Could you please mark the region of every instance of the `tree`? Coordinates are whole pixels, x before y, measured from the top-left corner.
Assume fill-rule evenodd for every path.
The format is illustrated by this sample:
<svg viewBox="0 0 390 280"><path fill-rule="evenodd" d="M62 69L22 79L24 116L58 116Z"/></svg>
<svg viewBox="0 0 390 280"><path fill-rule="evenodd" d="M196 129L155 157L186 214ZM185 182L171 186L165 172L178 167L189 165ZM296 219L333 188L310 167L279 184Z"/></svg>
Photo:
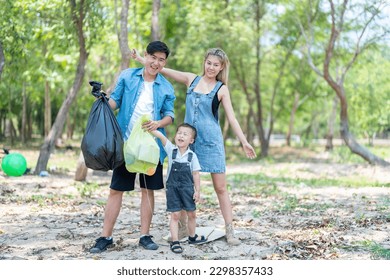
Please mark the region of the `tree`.
<svg viewBox="0 0 390 280"><path fill-rule="evenodd" d="M157 41L160 40L160 30L159 19L159 15L161 4L161 0L153 0L153 8L151 24L151 31L152 39L153 41Z"/></svg>
<svg viewBox="0 0 390 280"><path fill-rule="evenodd" d="M117 27L117 21L115 27L116 32L121 56L120 68L116 71L115 76L110 86L108 87L106 92L109 94L112 92L116 84L117 79L121 71L129 67L129 63L131 58L131 51L129 47L128 38L128 16L129 10L130 0L121 0L122 4L121 7L121 11L119 17L120 21L119 22L119 31Z"/></svg>
<svg viewBox="0 0 390 280"><path fill-rule="evenodd" d="M73 84L60 109L56 117L55 121L41 148L34 174L38 174L46 169L49 158L55 146L56 141L62 133L68 112L79 91L83 81L85 73L85 67L87 62L88 56L86 45L84 30L84 23L86 10L87 6L84 0L81 0L77 5L75 0L69 0L70 6L71 17L77 33L79 48L79 60Z"/></svg>
<svg viewBox="0 0 390 280"><path fill-rule="evenodd" d="M390 126L390 86L388 73L390 68L389 52L390 48L384 44L382 44L364 52L357 62L357 67L352 68L348 80L350 81L346 86L346 90L355 92L349 99L350 108L349 113L349 118L355 125L353 128L356 136L367 138L369 146L374 146L374 141L377 136L381 137Z"/></svg>
<svg viewBox="0 0 390 280"><path fill-rule="evenodd" d="M253 42L251 48L255 50L252 57L249 62L241 58L239 64L232 64L232 67L246 96L247 103L249 104L249 114L254 121L258 137L260 141L261 149L260 153L262 157L268 156L271 136L278 115L285 109L284 106L276 106L277 101L283 92L283 81L285 80L287 70L301 36L301 32L293 23L293 13L286 12L278 14L276 6L271 1L257 0L253 2ZM253 65L254 73L249 78L248 64ZM263 39L268 36L275 36L270 43ZM277 21L282 23L277 26ZM267 18L268 14L273 15Z"/></svg>
<svg viewBox="0 0 390 280"><path fill-rule="evenodd" d="M335 95L333 99L332 105L332 109L328 119L328 131L326 135L326 141L325 150L328 151L333 150L333 146L334 130L334 125L336 117L338 102L339 104L337 95Z"/></svg>
<svg viewBox="0 0 390 280"><path fill-rule="evenodd" d="M113 89L117 79L121 71L129 67L129 62L131 55L131 51L128 45L128 16L129 4L130 0L122 0L122 4L120 16L120 28L117 34L121 56L120 70L116 73L115 78L113 82L107 91L109 94ZM88 168L86 167L84 159L81 152L79 158L77 165L75 176L75 181L83 181L86 179L87 173Z"/></svg>
<svg viewBox="0 0 390 280"><path fill-rule="evenodd" d="M309 31L305 31L301 23L302 31L305 35L307 47L307 53L308 63L316 73L324 79L336 94L340 102L340 134L346 144L352 152L360 156L370 163L386 166L390 166L390 163L380 158L358 143L350 131L348 116L348 102L344 85L346 75L356 60L359 54L373 43L381 38L386 33L381 33L367 34L369 26L375 23L375 19L379 16L383 8L389 5L384 1L378 1L363 7L357 4L353 5L347 0L343 0L340 6L336 6L333 0L328 0L330 7L330 15L331 19L329 36L323 59L323 72L314 64L311 54L312 43L315 39L310 36L314 33L312 24L308 23ZM353 54L343 67L336 65L334 70L331 65L341 54L342 50L337 49L336 43L347 28L355 23L354 18L363 24L357 26L359 32ZM354 17L350 22L346 22L346 14L348 10ZM361 12L364 18L355 17L359 8L363 8ZM321 7L319 2L317 8ZM340 75L336 79L334 76ZM341 38L346 40L349 38Z"/></svg>

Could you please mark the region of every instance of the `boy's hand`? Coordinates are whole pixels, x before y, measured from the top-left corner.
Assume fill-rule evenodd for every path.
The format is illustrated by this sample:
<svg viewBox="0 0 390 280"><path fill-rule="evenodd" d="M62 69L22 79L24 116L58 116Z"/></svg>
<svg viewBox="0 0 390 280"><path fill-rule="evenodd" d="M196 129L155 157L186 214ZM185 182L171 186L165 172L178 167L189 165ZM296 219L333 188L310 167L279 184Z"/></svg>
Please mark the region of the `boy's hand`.
<svg viewBox="0 0 390 280"><path fill-rule="evenodd" d="M158 121L147 121L142 124L142 129L145 131L153 131L159 128L160 126L160 122Z"/></svg>
<svg viewBox="0 0 390 280"><path fill-rule="evenodd" d="M193 198L196 204L197 203L198 203L200 199L200 192L196 190L195 191L193 197Z"/></svg>

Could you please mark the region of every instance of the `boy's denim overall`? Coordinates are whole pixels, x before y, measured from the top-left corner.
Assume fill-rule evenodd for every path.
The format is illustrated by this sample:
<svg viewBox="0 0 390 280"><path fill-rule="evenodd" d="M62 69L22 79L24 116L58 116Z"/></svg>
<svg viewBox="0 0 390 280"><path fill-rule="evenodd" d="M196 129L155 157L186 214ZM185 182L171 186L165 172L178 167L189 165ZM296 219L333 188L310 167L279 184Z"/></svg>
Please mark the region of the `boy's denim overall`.
<svg viewBox="0 0 390 280"><path fill-rule="evenodd" d="M195 211L196 209L195 203L193 198L194 192L194 184L192 172L190 165L193 156L192 152L188 153L188 157L187 162L182 163L174 161L177 155L178 150L174 149L172 152L172 159L173 159L170 173L166 184L167 188L166 194L167 204L167 211L171 212L175 212L183 210L190 211Z"/></svg>

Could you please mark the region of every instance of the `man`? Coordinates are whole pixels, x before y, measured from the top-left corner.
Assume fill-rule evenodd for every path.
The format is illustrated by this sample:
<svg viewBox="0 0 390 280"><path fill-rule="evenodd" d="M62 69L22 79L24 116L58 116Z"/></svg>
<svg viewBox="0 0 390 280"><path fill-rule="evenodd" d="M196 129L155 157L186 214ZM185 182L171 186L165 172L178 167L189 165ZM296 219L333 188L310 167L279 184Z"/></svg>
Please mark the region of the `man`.
<svg viewBox="0 0 390 280"><path fill-rule="evenodd" d="M152 120L144 124L143 128L149 130L153 130L157 129L165 134L164 127L172 123L174 118L174 102L175 98L173 86L159 73L166 64L170 52L165 43L159 41L155 41L148 44L145 54L145 63L143 68L130 68L123 71L119 77L115 89L111 95L109 101L112 110L119 109L117 117L118 122L125 140L128 138L135 123L139 117L145 114L149 114ZM101 237L97 239L95 244L90 250L91 253L99 253L105 250L113 244L112 234L115 223L120 211L124 192L134 190L136 174L128 172L124 164L113 170L109 196L106 204L103 228ZM158 190L164 188L163 179L163 164L166 154L160 140L157 141L160 147L160 161L157 167L155 174L151 176L140 174L141 200L140 217L141 215L141 224L139 245L148 250L158 250L158 245L153 241L149 231L154 209L154 190Z"/></svg>

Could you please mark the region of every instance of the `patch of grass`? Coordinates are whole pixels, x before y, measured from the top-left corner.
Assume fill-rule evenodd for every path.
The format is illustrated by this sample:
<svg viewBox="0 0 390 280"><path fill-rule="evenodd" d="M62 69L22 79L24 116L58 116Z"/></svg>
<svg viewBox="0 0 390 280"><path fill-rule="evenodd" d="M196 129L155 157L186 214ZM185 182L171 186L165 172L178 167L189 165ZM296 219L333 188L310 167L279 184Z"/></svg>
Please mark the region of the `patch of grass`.
<svg viewBox="0 0 390 280"><path fill-rule="evenodd" d="M387 197L382 197L377 206L377 210L383 212L388 212L388 211L390 208L390 197L389 197L385 196ZM389 216L390 218L390 213Z"/></svg>
<svg viewBox="0 0 390 280"><path fill-rule="evenodd" d="M41 207L54 204L59 204L63 198L64 199L67 200L75 198L72 196L74 195L52 195L54 194L46 195L38 194L34 194L24 199L19 198L21 199L19 200L25 202L29 203L32 202L36 203Z"/></svg>
<svg viewBox="0 0 390 280"><path fill-rule="evenodd" d="M210 195L204 195L203 197L202 195L202 199L206 202L204 203L199 204L199 206L201 205L206 206L207 204L207 207L205 208L216 207L220 204L219 203L215 197Z"/></svg>
<svg viewBox="0 0 390 280"><path fill-rule="evenodd" d="M260 173L254 174L246 174L238 173L226 176L229 183L235 185L236 188L242 188L246 190L252 190L252 192L256 192L260 190L262 186L267 186L280 184L284 185L295 186L299 186L303 184L309 187L326 187L330 186L347 187L365 187L369 186L374 187L390 187L390 183L385 183L371 182L361 178L343 178L339 179L325 178L313 178L303 179L299 178L279 177L270 177Z"/></svg>
<svg viewBox="0 0 390 280"><path fill-rule="evenodd" d="M210 195L214 193L214 189L213 185L205 185L203 186L202 184L201 189L201 193L206 195Z"/></svg>
<svg viewBox="0 0 390 280"><path fill-rule="evenodd" d="M252 195L260 194L269 197L267 196L277 195L280 191L273 180L269 177L262 174L234 174L227 176L228 188L231 189L235 188Z"/></svg>
<svg viewBox="0 0 390 280"><path fill-rule="evenodd" d="M287 194L281 202L281 203L278 210L282 212L291 212L296 209L299 205L299 201L297 197L295 195Z"/></svg>
<svg viewBox="0 0 390 280"><path fill-rule="evenodd" d="M331 208L336 207L332 204L326 203L315 203L310 204L302 204L298 207L308 210L311 210L324 211Z"/></svg>
<svg viewBox="0 0 390 280"><path fill-rule="evenodd" d="M311 143L307 146L297 145L290 147L283 145L280 147L272 146L272 142L268 152L268 157L264 158L260 158L260 151L259 147L256 147L256 151L258 155L257 159L254 160L268 165L276 162L317 162L318 158L317 155L325 152L325 147L317 143ZM329 157L325 158L320 158L321 162L332 163L339 163L343 164L352 163L367 163L363 158L351 152L351 150L345 145L335 145L332 151L327 152ZM253 160L247 159L240 145L231 143L231 141L227 141L225 146L226 150L227 163L248 162L254 162ZM386 146L378 146L370 147L365 144L367 144L364 140L360 142L374 154L382 158L390 158L390 149Z"/></svg>
<svg viewBox="0 0 390 280"><path fill-rule="evenodd" d="M97 199L96 204L100 206L105 206L106 205L106 201L98 200Z"/></svg>
<svg viewBox="0 0 390 280"><path fill-rule="evenodd" d="M95 191L99 189L99 185L96 183L83 182L81 183L77 183L76 187L81 197L86 198L91 198Z"/></svg>
<svg viewBox="0 0 390 280"><path fill-rule="evenodd" d="M201 203L197 206L201 207L202 205L203 204L207 205L207 207L213 206L214 207L219 205L218 201L217 200L213 185L207 185L205 186L201 186L201 199L205 201L203 202L205 203Z"/></svg>
<svg viewBox="0 0 390 280"><path fill-rule="evenodd" d="M360 251L364 250L365 251L369 251L372 255L372 259L380 260L383 259L390 260L390 250L386 248L385 248L376 242L371 240L365 240L363 241L359 241L352 244L348 246L342 246L343 249L350 251Z"/></svg>
<svg viewBox="0 0 390 280"><path fill-rule="evenodd" d="M294 211L302 215L309 215L312 213L317 211L322 212L330 208L336 207L332 204L328 203L304 203L304 199L300 199L295 195L283 192L281 192L277 197L273 204L275 211L290 213Z"/></svg>
<svg viewBox="0 0 390 280"><path fill-rule="evenodd" d="M74 195L70 194L63 194L62 197L67 200L71 200L74 199Z"/></svg>
<svg viewBox="0 0 390 280"><path fill-rule="evenodd" d="M139 195L137 191L127 191L123 193L125 194L123 195L130 197L135 197Z"/></svg>
<svg viewBox="0 0 390 280"><path fill-rule="evenodd" d="M362 213L358 212L355 214L355 218L354 218L357 223L361 223L365 221L366 220L366 216L365 213Z"/></svg>
<svg viewBox="0 0 390 280"><path fill-rule="evenodd" d="M36 203L40 206L42 207L46 205L48 200L52 200L53 198L53 196L35 195L31 195L31 197L27 198L26 201L27 203L32 202Z"/></svg>
<svg viewBox="0 0 390 280"><path fill-rule="evenodd" d="M383 259L390 260L390 250L385 248L376 242L368 240L366 240L361 242L361 247L362 247L368 250L373 254L373 258L376 259Z"/></svg>
<svg viewBox="0 0 390 280"><path fill-rule="evenodd" d="M251 214L253 214L251 215L255 218L259 218L261 216L261 212L257 209L253 209Z"/></svg>
<svg viewBox="0 0 390 280"><path fill-rule="evenodd" d="M390 250L385 248L384 248L378 244L372 244L370 248L371 252L375 255L373 256L383 259L390 260Z"/></svg>

